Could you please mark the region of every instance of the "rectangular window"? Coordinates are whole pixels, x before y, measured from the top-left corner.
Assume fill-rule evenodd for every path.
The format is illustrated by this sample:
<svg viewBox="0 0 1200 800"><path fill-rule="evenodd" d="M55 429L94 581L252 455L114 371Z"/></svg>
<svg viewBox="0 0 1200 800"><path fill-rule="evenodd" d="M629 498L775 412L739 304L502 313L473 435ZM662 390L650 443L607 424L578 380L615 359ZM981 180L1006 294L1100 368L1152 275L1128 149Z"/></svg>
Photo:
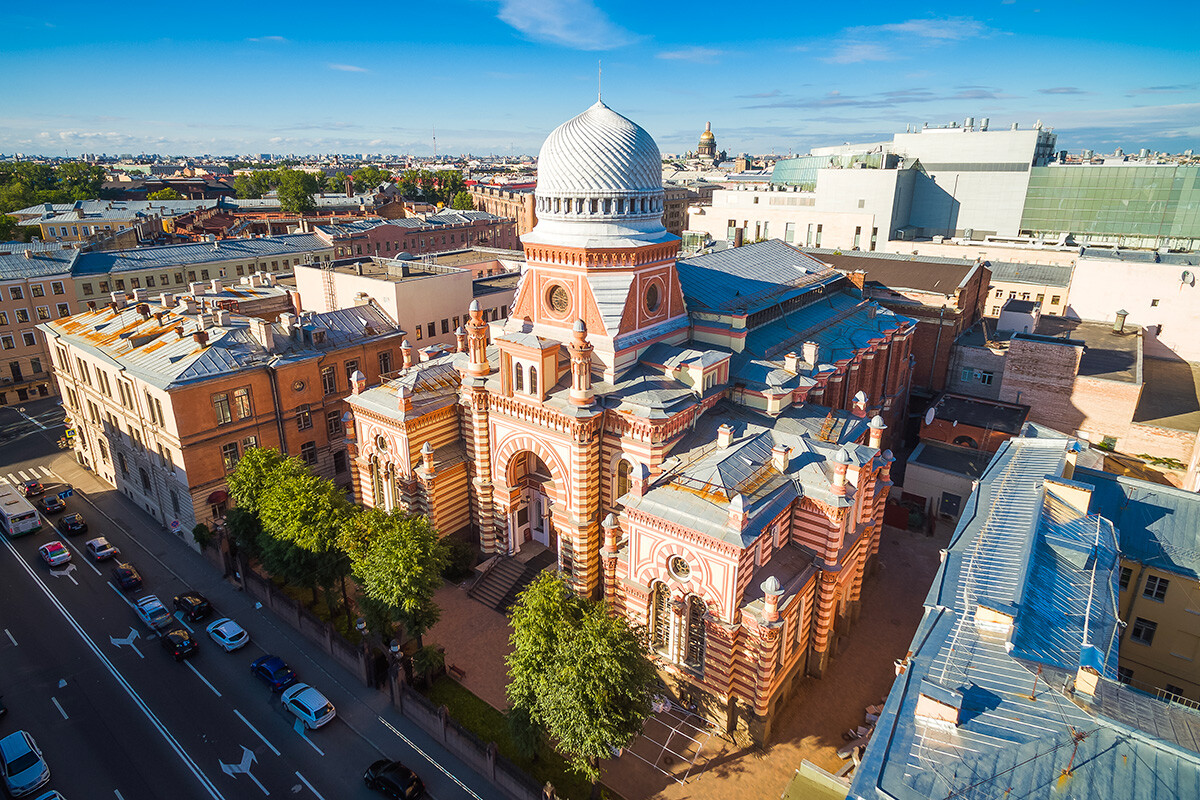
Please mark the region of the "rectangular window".
<svg viewBox="0 0 1200 800"><path fill-rule="evenodd" d="M201 281L205 281L209 280L209 270L205 269L201 269Z"/></svg>
<svg viewBox="0 0 1200 800"><path fill-rule="evenodd" d="M89 296L93 294L93 286L90 282L88 283L82 283L81 286L82 292L85 296Z"/></svg>
<svg viewBox="0 0 1200 800"><path fill-rule="evenodd" d="M31 358L30 363L31 371L35 374L39 374L43 371L41 362L40 358Z"/></svg>
<svg viewBox="0 0 1200 800"><path fill-rule="evenodd" d="M159 275L159 282L163 288L167 288L170 284L169 275L164 273Z"/></svg>
<svg viewBox="0 0 1200 800"><path fill-rule="evenodd" d="M1120 683L1127 684L1131 683L1133 676L1133 672L1130 668L1117 666L1117 678Z"/></svg>
<svg viewBox="0 0 1200 800"><path fill-rule="evenodd" d="M337 390L336 371L334 366L327 366L322 368L321 375L322 386L324 395L334 394Z"/></svg>
<svg viewBox="0 0 1200 800"><path fill-rule="evenodd" d="M1051 305L1055 305L1059 304L1060 300L1060 296L1058 295L1053 295L1051 298Z"/></svg>
<svg viewBox="0 0 1200 800"><path fill-rule="evenodd" d="M347 385L352 386L352 376L354 372L358 370L358 360L347 360L344 365L345 372L347 379Z"/></svg>
<svg viewBox="0 0 1200 800"><path fill-rule="evenodd" d="M784 241L791 244L794 240L795 232L795 222L787 222L785 225L785 234Z"/></svg>
<svg viewBox="0 0 1200 800"><path fill-rule="evenodd" d="M69 303L57 303L57 309L58 315L60 318L69 316L70 314Z"/></svg>
<svg viewBox="0 0 1200 800"><path fill-rule="evenodd" d="M245 388L241 388L233 391L233 407L238 419L245 419L252 416L252 412L249 389Z"/></svg>
<svg viewBox="0 0 1200 800"><path fill-rule="evenodd" d="M125 290L125 284L124 279L117 279L115 282L115 286L116 290L121 291Z"/></svg>
<svg viewBox="0 0 1200 800"><path fill-rule="evenodd" d="M155 288L155 276L148 275L145 279L147 288Z"/></svg>
<svg viewBox="0 0 1200 800"><path fill-rule="evenodd" d="M36 346L36 339L35 334L31 331L24 331L22 335L23 342L25 346Z"/></svg>
<svg viewBox="0 0 1200 800"><path fill-rule="evenodd" d="M1147 645L1151 645L1157 628L1157 623L1138 617L1131 628L1131 640Z"/></svg>
<svg viewBox="0 0 1200 800"><path fill-rule="evenodd" d="M6 350L15 348L15 339L10 335L0 336L0 347Z"/></svg>
<svg viewBox="0 0 1200 800"><path fill-rule="evenodd" d="M381 376L386 373L390 372L392 369L392 354L390 350L386 350L378 353L379 372Z"/></svg>
<svg viewBox="0 0 1200 800"><path fill-rule="evenodd" d="M0 311L0 326L6 326L9 324L7 312Z"/></svg>
<svg viewBox="0 0 1200 800"><path fill-rule="evenodd" d="M239 457L238 446L237 442L232 442L222 446L221 451L224 470L229 471L234 469Z"/></svg>
<svg viewBox="0 0 1200 800"><path fill-rule="evenodd" d="M347 452L343 450L340 450L333 453L333 462L335 473L342 473L347 471Z"/></svg>
<svg viewBox="0 0 1200 800"><path fill-rule="evenodd" d="M48 306L38 306L36 309L37 318L43 321L47 321L51 319L51 315Z"/></svg>
<svg viewBox="0 0 1200 800"><path fill-rule="evenodd" d="M297 419L298 430L303 430L310 429L313 424L309 405L306 404L301 406L297 409Z"/></svg>
<svg viewBox="0 0 1200 800"><path fill-rule="evenodd" d="M1119 586L1122 590L1128 588L1132 573L1132 569L1129 567L1122 567L1121 570L1119 580Z"/></svg>
<svg viewBox="0 0 1200 800"><path fill-rule="evenodd" d="M219 393L212 396L212 401L217 420L217 425L227 424L232 421L232 415L228 393Z"/></svg>
<svg viewBox="0 0 1200 800"><path fill-rule="evenodd" d="M435 322L428 322L427 327L428 336L431 338L437 335L436 332L436 326Z"/></svg>
<svg viewBox="0 0 1200 800"><path fill-rule="evenodd" d="M984 371L980 373L980 383L983 385L991 385L993 382L993 378L994 376L992 372Z"/></svg>
<svg viewBox="0 0 1200 800"><path fill-rule="evenodd" d="M1178 697L1184 697L1184 692L1183 688L1167 682L1164 687L1165 691Z"/></svg>
<svg viewBox="0 0 1200 800"><path fill-rule="evenodd" d="M111 458L104 439L101 438L97 440L99 445L103 461L107 463L111 463Z"/></svg>
<svg viewBox="0 0 1200 800"><path fill-rule="evenodd" d="M418 324L415 327L415 339L418 341L422 340L423 336L423 329L422 325Z"/></svg>
<svg viewBox="0 0 1200 800"><path fill-rule="evenodd" d="M189 283L190 282L196 282L196 273L194 270L189 270L187 273Z"/></svg>
<svg viewBox="0 0 1200 800"><path fill-rule="evenodd" d="M1036 302L1040 304L1044 301L1045 294L1041 293L1036 294Z"/></svg>
<svg viewBox="0 0 1200 800"><path fill-rule="evenodd" d="M13 286L9 288L9 292L11 300L19 300L24 299L23 291L20 286Z"/></svg>
<svg viewBox="0 0 1200 800"><path fill-rule="evenodd" d="M449 324L449 320L445 317L441 322L441 330L442 334L448 334L450 331Z"/></svg>
<svg viewBox="0 0 1200 800"><path fill-rule="evenodd" d="M15 319L17 323L28 323L30 319L28 310L24 308L19 308L15 310Z"/></svg>
<svg viewBox="0 0 1200 800"><path fill-rule="evenodd" d="M136 277L130 278L130 285L132 289L136 289L140 288L140 278Z"/></svg>
<svg viewBox="0 0 1200 800"><path fill-rule="evenodd" d="M1169 584L1169 580L1151 575L1147 579L1143 593L1143 597L1160 602L1164 601L1167 590Z"/></svg>
<svg viewBox="0 0 1200 800"><path fill-rule="evenodd" d="M330 438L338 437L342 435L342 426L341 413L336 410L327 412L327 433Z"/></svg>
<svg viewBox="0 0 1200 800"><path fill-rule="evenodd" d="M34 284L30 286L31 297L35 298L39 298L44 296L44 287L40 284Z"/></svg>
<svg viewBox="0 0 1200 800"><path fill-rule="evenodd" d="M302 444L300 451L300 458L305 464L311 467L317 465L317 451L315 442L310 441Z"/></svg>
<svg viewBox="0 0 1200 800"><path fill-rule="evenodd" d="M175 272L174 275L174 283L179 284L183 283L183 272ZM166 282L164 280L164 285Z"/></svg>
<svg viewBox="0 0 1200 800"><path fill-rule="evenodd" d="M861 226L856 226L855 231L853 243L854 248L858 249L860 245L861 233Z"/></svg>
<svg viewBox="0 0 1200 800"><path fill-rule="evenodd" d="M243 447L243 453L257 447L257 437L252 435L244 438L242 443Z"/></svg>
<svg viewBox="0 0 1200 800"><path fill-rule="evenodd" d="M998 299L999 298L1003 297L1004 290L999 288L995 290L995 295Z"/></svg>
<svg viewBox="0 0 1200 800"><path fill-rule="evenodd" d="M1157 299L1151 299L1150 304L1151 307L1157 307L1159 304L1159 300Z"/></svg>
<svg viewBox="0 0 1200 800"><path fill-rule="evenodd" d="M109 285L107 281L99 281L99 292L102 294L109 292Z"/></svg>

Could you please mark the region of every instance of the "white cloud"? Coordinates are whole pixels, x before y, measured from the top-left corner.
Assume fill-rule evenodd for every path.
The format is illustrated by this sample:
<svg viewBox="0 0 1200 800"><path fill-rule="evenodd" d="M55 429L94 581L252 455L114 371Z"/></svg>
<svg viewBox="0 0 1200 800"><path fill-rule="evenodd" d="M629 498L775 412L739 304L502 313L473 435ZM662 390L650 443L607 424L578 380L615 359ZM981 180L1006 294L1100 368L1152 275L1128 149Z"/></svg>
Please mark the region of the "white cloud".
<svg viewBox="0 0 1200 800"><path fill-rule="evenodd" d="M499 19L534 40L581 50L607 50L620 48L640 38L614 23L589 0L500 0Z"/></svg>
<svg viewBox="0 0 1200 800"><path fill-rule="evenodd" d="M834 42L830 51L822 60L828 63L847 64L874 61L888 61L900 58L896 46L927 45L937 45L985 36L995 32L983 23L967 17L934 18L912 19L902 22L870 26L855 26L844 29Z"/></svg>
<svg viewBox="0 0 1200 800"><path fill-rule="evenodd" d="M285 37L277 35L268 35L270 36L256 37L250 37L246 39L246 41L256 43L285 43L288 41Z"/></svg>
<svg viewBox="0 0 1200 800"><path fill-rule="evenodd" d="M892 60L896 57L887 46L873 42L851 41L844 41L836 44L830 55L821 59L827 63L844 64L858 63L868 61L885 61Z"/></svg>
<svg viewBox="0 0 1200 800"><path fill-rule="evenodd" d="M903 22L877 26L878 30L932 40L959 40L984 35L989 29L984 24L974 19L959 17L941 18L914 19Z"/></svg>
<svg viewBox="0 0 1200 800"><path fill-rule="evenodd" d="M328 67L333 70L346 72L363 73L367 73L371 71L363 67L353 65L329 63Z"/></svg>
<svg viewBox="0 0 1200 800"><path fill-rule="evenodd" d="M678 50L661 52L657 54L657 58L667 60L680 60L701 63L714 63L719 56L723 55L724 51L716 49L697 46Z"/></svg>

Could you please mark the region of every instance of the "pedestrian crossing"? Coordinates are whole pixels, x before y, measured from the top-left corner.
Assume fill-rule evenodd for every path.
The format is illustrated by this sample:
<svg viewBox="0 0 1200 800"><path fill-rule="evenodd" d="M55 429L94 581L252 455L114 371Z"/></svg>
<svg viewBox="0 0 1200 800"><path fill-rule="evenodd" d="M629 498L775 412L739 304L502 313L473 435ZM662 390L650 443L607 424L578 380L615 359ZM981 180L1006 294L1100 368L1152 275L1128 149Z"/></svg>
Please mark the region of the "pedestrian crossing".
<svg viewBox="0 0 1200 800"><path fill-rule="evenodd" d="M9 485L18 486L33 480L39 480L50 477L55 477L55 474L48 468L44 466L36 466L23 470L18 470L16 473L10 472L5 475L0 475L0 485Z"/></svg>

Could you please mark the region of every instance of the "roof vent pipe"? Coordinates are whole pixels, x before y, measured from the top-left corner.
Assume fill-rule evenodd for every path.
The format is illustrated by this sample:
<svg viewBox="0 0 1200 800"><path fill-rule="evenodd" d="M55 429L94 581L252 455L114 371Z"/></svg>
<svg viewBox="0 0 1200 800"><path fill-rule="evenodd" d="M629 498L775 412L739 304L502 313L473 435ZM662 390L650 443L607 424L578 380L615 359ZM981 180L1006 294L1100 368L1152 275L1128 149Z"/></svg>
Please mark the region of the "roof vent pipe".
<svg viewBox="0 0 1200 800"><path fill-rule="evenodd" d="M1123 334L1126 320L1129 312L1123 309L1116 311L1116 317L1113 328L1113 332L1119 334Z"/></svg>

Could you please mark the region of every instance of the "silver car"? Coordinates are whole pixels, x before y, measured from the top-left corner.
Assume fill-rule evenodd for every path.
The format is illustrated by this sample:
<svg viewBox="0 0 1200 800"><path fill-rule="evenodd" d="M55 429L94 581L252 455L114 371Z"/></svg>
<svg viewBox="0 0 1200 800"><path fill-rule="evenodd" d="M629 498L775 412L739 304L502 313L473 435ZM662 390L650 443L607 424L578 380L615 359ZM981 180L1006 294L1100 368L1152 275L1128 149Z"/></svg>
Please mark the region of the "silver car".
<svg viewBox="0 0 1200 800"><path fill-rule="evenodd" d="M209 624L205 629L213 640L227 652L231 652L247 644L250 638L247 632L236 622L229 618L221 618Z"/></svg>
<svg viewBox="0 0 1200 800"><path fill-rule="evenodd" d="M50 780L50 771L32 736L23 730L12 733L0 740L0 766L8 793L14 797L26 795L45 785Z"/></svg>
<svg viewBox="0 0 1200 800"><path fill-rule="evenodd" d="M336 714L335 708L329 700L319 691L307 684L297 683L285 691L281 697L284 706L301 721L306 728L311 729L319 728L333 719Z"/></svg>

